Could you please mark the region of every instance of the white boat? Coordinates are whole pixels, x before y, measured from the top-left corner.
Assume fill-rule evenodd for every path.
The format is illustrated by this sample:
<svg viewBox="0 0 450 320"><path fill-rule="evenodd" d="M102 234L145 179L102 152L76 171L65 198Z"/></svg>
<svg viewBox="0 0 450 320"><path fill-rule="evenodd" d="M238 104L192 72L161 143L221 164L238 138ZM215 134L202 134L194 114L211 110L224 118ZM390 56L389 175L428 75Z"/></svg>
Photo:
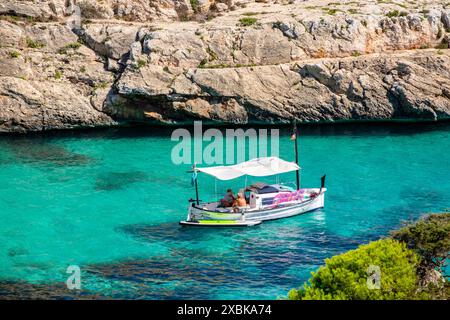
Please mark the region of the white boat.
<svg viewBox="0 0 450 320"><path fill-rule="evenodd" d="M199 168L193 168L196 191L196 200L191 199L186 221L180 221L181 225L214 227L245 226L254 226L264 221L290 217L319 209L324 207L325 187L325 174L321 179L321 188L300 188L299 181L299 172L300 168L297 163L285 161L277 157L263 157L250 160L236 165ZM280 184L269 185L262 183L247 186L243 191L248 204L244 207L222 207L220 201L202 203L199 199L196 175L200 171L221 180L230 180L244 175L262 177L295 171L297 176L297 188L293 188Z"/></svg>

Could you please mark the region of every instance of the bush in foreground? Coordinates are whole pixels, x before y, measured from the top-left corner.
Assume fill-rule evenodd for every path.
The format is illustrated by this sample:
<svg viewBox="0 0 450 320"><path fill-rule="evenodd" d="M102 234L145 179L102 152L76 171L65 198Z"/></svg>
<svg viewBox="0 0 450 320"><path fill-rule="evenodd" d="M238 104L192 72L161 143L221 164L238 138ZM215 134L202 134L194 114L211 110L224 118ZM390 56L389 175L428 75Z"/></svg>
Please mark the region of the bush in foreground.
<svg viewBox="0 0 450 320"><path fill-rule="evenodd" d="M450 246L450 212L440 214L432 214L420 219L417 223L409 225L391 233L391 236L395 239L406 244L408 248L416 252L421 258L417 270L419 291L427 294L430 299L448 299L450 296L450 289L448 281L443 276L445 265L449 258Z"/></svg>
<svg viewBox="0 0 450 320"><path fill-rule="evenodd" d="M292 289L288 295L288 299L312 299L316 300L329 299L390 299L449 299L449 284L442 275L443 268L449 257L450 247L450 213L428 215L416 223L392 232L392 238L376 241L347 252L325 260L325 266L320 267L318 271L314 273L308 283L298 290ZM379 280L372 272L379 268Z"/></svg>
<svg viewBox="0 0 450 320"><path fill-rule="evenodd" d="M450 247L450 213L443 213L441 214L432 214L423 218L416 223L407 226L391 233L392 237L397 240L406 243L409 248L417 252L421 257L421 268L429 270L432 269L437 269L441 273L446 261L449 257Z"/></svg>
<svg viewBox="0 0 450 320"><path fill-rule="evenodd" d="M364 245L352 250L325 260L326 265L319 268L317 272L313 273L309 283L299 290L292 289L288 295L289 299L337 300L350 299L362 300L371 299L377 300L390 299L408 299L413 296L416 286L416 268L419 262L419 257L411 250L407 249L405 244L391 239L384 239ZM379 287L377 283L377 276L373 273L378 267L380 271Z"/></svg>

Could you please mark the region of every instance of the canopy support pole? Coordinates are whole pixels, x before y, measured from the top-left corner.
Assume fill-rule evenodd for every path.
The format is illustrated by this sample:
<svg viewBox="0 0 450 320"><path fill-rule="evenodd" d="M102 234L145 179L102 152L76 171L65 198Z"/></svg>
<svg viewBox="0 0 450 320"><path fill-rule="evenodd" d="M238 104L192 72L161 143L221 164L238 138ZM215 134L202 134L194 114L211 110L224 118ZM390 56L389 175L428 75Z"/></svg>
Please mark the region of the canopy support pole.
<svg viewBox="0 0 450 320"><path fill-rule="evenodd" d="M196 204L199 205L199 194L198 189L197 176L194 183L195 184L196 198Z"/></svg>
<svg viewBox="0 0 450 320"><path fill-rule="evenodd" d="M297 135L297 129L296 120L294 120L293 125L293 132L292 136L294 141L295 157L295 161L298 166L299 162L298 150ZM296 182L297 190L301 189L300 188L300 183L299 170L296 170Z"/></svg>
<svg viewBox="0 0 450 320"><path fill-rule="evenodd" d="M215 178L215 199L219 198L218 197L217 188L217 178Z"/></svg>

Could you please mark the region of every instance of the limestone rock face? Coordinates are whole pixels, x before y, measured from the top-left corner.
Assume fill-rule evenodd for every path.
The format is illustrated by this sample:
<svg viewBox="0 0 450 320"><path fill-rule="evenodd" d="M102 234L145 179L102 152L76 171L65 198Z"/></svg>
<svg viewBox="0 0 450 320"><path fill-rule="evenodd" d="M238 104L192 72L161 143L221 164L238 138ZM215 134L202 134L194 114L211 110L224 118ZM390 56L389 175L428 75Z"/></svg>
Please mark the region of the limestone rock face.
<svg viewBox="0 0 450 320"><path fill-rule="evenodd" d="M0 20L0 41L1 45L0 50L0 132L17 132L40 131L50 129L58 129L112 125L116 123L112 118L101 110L105 96L100 104L94 105L91 100L97 95L96 91L104 87L109 89L113 82L114 78L112 74L104 70L103 63L94 52L79 42L77 35L65 26L55 23L37 23L32 25L25 23L12 23Z"/></svg>
<svg viewBox="0 0 450 320"><path fill-rule="evenodd" d="M92 108L88 98L80 94L74 87L67 84L63 84L47 82L24 80L12 77L2 77L0 88L0 99L2 107L0 110L0 130L17 132L38 131L50 129L60 129L84 127L90 127L102 125L111 125L115 123L109 116Z"/></svg>
<svg viewBox="0 0 450 320"><path fill-rule="evenodd" d="M402 8L392 3L347 2L336 5L324 0L297 1L209 0L194 1L180 0L106 0L102 1L90 0L5 0L0 3L0 132L21 132L80 127L113 125L124 121L138 121L156 123L183 123L198 119L215 122L244 123L286 123L294 119L305 122L372 119L418 119L435 120L450 118L450 9L439 1L428 1L423 8L416 8L404 0Z"/></svg>
<svg viewBox="0 0 450 320"><path fill-rule="evenodd" d="M229 10L230 5L223 6L223 1L217 1L218 7L215 0L199 0L195 1L183 0L107 0L100 1L94 0L3 0L0 4L0 14L32 18L37 21L50 21L61 20L66 16L72 14L77 10L83 19L114 19L139 22L174 21L194 17L196 13L207 14L214 11L224 12ZM228 4L232 4L231 0Z"/></svg>
<svg viewBox="0 0 450 320"><path fill-rule="evenodd" d="M362 57L336 58L328 59L313 63L298 63L236 68L195 68L179 74L166 72L160 67L144 67L138 70L127 71L118 82L118 94L123 98L122 102L131 99L130 106L138 101L142 116L150 109L158 114L158 120L167 122L192 120L198 118L208 118L204 111L214 108L216 116L229 110L230 99L236 105L237 117L209 117L209 119L238 123L245 122L263 122L282 123L294 118L304 121L327 121L347 119L384 119L399 118L436 119L450 117L450 102L448 95L450 88L450 76L447 68L450 64L450 56L431 54L427 52L409 52L400 54L384 55L376 54ZM202 108L191 108L193 99L201 99ZM189 108L189 113L185 113L185 108Z"/></svg>
<svg viewBox="0 0 450 320"><path fill-rule="evenodd" d="M407 118L436 120L450 117L450 102L447 96L450 79L448 71L450 66L448 50L425 49L440 45L439 30L445 25L440 13L430 11L424 16L412 13L392 18L384 16L350 17L346 15L315 18L309 17L299 21L291 16L283 16L284 20L278 20L252 26L211 24L194 28L153 30L143 36L142 51L146 64L139 67L129 65L116 83L115 99L109 100L107 109L115 111L117 116L127 119L133 106L138 111L130 114L133 119L170 123L205 119L238 123L247 122L263 122L283 123L295 118L302 121L330 121L348 119L378 119ZM230 102L240 107L232 109L239 115L231 118L226 114L230 109Z"/></svg>
<svg viewBox="0 0 450 320"><path fill-rule="evenodd" d="M122 56L130 51L130 46L136 39L136 35L140 27L134 26L108 25L98 24L90 24L85 27L76 30L77 33L86 45L93 49L97 54L117 60L119 60Z"/></svg>
<svg viewBox="0 0 450 320"><path fill-rule="evenodd" d="M27 17L40 21L55 20L59 17L63 16L67 13L66 9L67 9L65 0L46 0L42 1L24 0L2 0L0 4L0 15L10 15L22 17Z"/></svg>

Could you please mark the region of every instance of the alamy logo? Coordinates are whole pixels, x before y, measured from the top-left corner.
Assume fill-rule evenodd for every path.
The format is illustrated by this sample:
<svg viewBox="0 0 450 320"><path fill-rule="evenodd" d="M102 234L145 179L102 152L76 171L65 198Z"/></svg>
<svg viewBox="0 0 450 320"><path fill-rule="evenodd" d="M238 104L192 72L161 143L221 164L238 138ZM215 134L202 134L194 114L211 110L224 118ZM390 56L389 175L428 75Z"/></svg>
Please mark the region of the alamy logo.
<svg viewBox="0 0 450 320"><path fill-rule="evenodd" d="M80 290L81 288L81 271L79 266L75 265L71 265L67 267L66 272L66 273L71 274L68 278L66 282L67 287L70 291L75 289Z"/></svg>
<svg viewBox="0 0 450 320"><path fill-rule="evenodd" d="M270 134L268 129L258 129L248 128L245 130L240 128L234 129L225 129L225 138L221 131L215 128L210 128L203 132L202 121L195 121L193 136L189 130L182 128L174 130L171 136L171 141L179 141L173 148L171 154L172 162L177 165L182 164L204 164L209 165L216 164L218 165L245 162L247 154L249 159L260 157L275 156L279 156L279 129L270 129Z"/></svg>
<svg viewBox="0 0 450 320"><path fill-rule="evenodd" d="M374 265L370 265L367 270L368 277L366 282L368 289L380 289L381 287L381 270L379 266Z"/></svg>

